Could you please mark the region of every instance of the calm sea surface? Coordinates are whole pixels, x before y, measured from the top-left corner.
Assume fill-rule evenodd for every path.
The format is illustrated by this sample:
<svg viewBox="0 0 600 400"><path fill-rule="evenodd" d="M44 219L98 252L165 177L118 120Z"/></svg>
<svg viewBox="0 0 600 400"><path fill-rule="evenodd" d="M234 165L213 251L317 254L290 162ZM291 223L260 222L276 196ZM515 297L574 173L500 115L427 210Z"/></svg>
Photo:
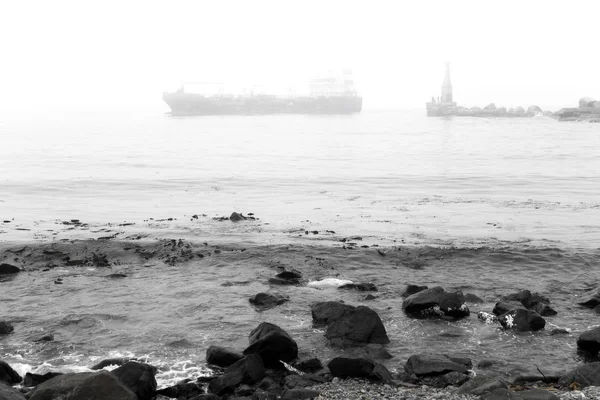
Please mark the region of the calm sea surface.
<svg viewBox="0 0 600 400"><path fill-rule="evenodd" d="M264 278L273 262L323 256L343 278L373 281L381 288L381 298L368 304L380 313L392 340L389 349L395 356L387 365L398 369L410 354L428 349L465 354L475 360L494 359L499 371L534 370L531 359L553 371L576 364L575 341L578 333L598 323L597 316L573 304L600 280L600 125L557 122L551 119L425 118L422 112L366 111L356 116L255 116L174 118L167 115L91 114L28 120L0 119L0 221L0 242L33 244L50 239L39 232L61 220L79 219L96 228L128 221L149 238L182 238L224 243L245 243L254 257L231 258L175 267L123 265L132 277L107 286L97 268L58 268L47 273L27 272L8 282L0 282L0 318L16 321L14 334L0 339L0 357L26 371L81 370L99 358L123 354L144 357L161 368L160 384L203 372L204 349L227 340L243 349L248 332L264 319L288 329L306 351L325 347L323 333L310 327L310 302L340 299L359 305L363 295L299 287L280 289L294 299L284 306L259 314L246 302L250 295L270 289ZM548 296L559 313L547 325L571 329L571 335L514 335L481 323L474 316L456 323L408 320L401 312L399 295L406 283L438 285L479 295L486 302L471 309L491 311L497 296L528 288ZM443 257L425 257L417 268L382 263L365 250L348 257L331 238L302 234L305 230L334 231L338 237L361 236L366 245L376 244L391 251L399 244L413 249L448 248ZM212 220L232 212L254 213L260 222L233 225ZM46 331L55 332L55 342L32 345L31 337ZM254 282L245 286L219 286L234 276ZM71 283L48 289L47 281L64 276ZM174 218L172 223L150 224L150 219ZM201 219L189 221L197 213Z"/></svg>

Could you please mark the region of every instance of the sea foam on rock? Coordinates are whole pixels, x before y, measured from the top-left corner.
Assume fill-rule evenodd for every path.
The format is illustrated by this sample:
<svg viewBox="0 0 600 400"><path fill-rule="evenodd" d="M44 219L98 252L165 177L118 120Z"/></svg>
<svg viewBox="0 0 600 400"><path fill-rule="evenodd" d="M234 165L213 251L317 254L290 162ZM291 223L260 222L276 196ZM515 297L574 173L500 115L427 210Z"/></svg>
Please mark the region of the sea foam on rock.
<svg viewBox="0 0 600 400"><path fill-rule="evenodd" d="M323 302L314 304L311 310L314 324L327 324L327 330L325 336L329 339L331 344L336 347L341 347L361 345L370 343L387 344L390 342L385 328L378 314L373 310L365 306L356 307L338 302Z"/></svg>
<svg viewBox="0 0 600 400"><path fill-rule="evenodd" d="M541 330L545 327L546 321L538 314L534 311L522 308L516 310L512 310L498 317L499 321L504 328L509 329L513 329L520 332L533 331Z"/></svg>
<svg viewBox="0 0 600 400"><path fill-rule="evenodd" d="M439 317L445 317L455 319L463 318L470 315L469 309L465 302L464 296L461 291L453 292L447 292L439 286L418 292L406 298L402 304L402 308L407 315L416 318Z"/></svg>

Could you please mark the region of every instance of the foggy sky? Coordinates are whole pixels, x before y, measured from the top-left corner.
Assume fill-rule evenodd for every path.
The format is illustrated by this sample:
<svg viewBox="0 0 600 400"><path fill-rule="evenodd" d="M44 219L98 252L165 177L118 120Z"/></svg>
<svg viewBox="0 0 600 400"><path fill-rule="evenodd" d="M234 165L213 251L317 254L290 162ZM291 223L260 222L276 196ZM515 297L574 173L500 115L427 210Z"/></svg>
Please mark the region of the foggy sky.
<svg viewBox="0 0 600 400"><path fill-rule="evenodd" d="M451 62L455 101L464 106L484 106L490 102L509 107L534 104L551 108L575 105L581 96L600 98L600 57L598 50L600 1L426 1L247 1L131 1L3 1L0 14L1 59L0 68L0 108L4 113L25 112L41 108L60 111L73 110L128 108L169 111L161 99L162 91L175 89L184 81L224 82L241 86L303 87L314 74L333 69L348 68L352 70L366 109L390 109L423 108L426 101L439 94L446 60Z"/></svg>

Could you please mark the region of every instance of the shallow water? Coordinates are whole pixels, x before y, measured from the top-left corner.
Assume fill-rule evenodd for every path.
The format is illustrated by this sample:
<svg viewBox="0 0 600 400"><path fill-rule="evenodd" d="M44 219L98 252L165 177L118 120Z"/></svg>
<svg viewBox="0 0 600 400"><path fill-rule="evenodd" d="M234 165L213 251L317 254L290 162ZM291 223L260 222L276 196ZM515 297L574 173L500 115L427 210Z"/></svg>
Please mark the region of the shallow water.
<svg viewBox="0 0 600 400"><path fill-rule="evenodd" d="M497 361L492 368L508 374L535 370L535 364L553 371L579 363L575 348L576 336L596 323L593 313L575 306L577 299L598 285L600 222L600 133L594 124L560 123L550 119L440 119L423 117L421 112L365 112L359 115L339 117L309 116L172 118L168 116L82 115L65 120L3 121L0 125L0 220L0 244L12 249L74 238L83 239L112 235L118 243L140 235L145 242L166 238L220 246L224 251L199 260L169 265L152 258L145 263L126 258L109 269L61 265L49 271L29 271L0 284L0 315L15 324L15 333L0 340L0 357L25 370L83 369L102 357L121 355L144 357L160 368L160 385L205 372L204 351L211 344L229 343L244 349L249 331L262 321L275 322L290 332L305 353L317 352L325 360L337 353L326 346L322 330L312 329L309 305L315 301L341 299L355 305L364 303L380 313L392 342L387 348L396 357L385 363L391 368L400 368L410 354L430 349ZM459 322L410 320L402 314L400 294L407 283L438 285L482 296L484 304L470 304L471 309L490 311L497 297L524 288L549 296L559 315L548 319L547 331L522 335L503 332L472 317ZM357 281L373 281L380 289L378 300L363 302L364 293L302 287L271 288L266 282L279 264L302 270L308 280L335 275ZM248 302L248 296L270 289L288 294L293 300L270 311L256 312ZM234 224L211 219L235 211L255 213L259 220ZM28 269L28 259L5 251L1 259ZM360 236L355 250L344 250L340 238ZM60 221L76 218L90 224L84 229L65 226ZM45 332L55 332L55 342L32 343ZM549 332L554 326L571 329L572 334L551 336ZM127 279L108 279L105 274L127 272ZM384 248L387 256L360 245ZM232 281L250 281L243 285L220 286ZM52 283L60 276L65 284ZM135 225L117 226L126 221Z"/></svg>

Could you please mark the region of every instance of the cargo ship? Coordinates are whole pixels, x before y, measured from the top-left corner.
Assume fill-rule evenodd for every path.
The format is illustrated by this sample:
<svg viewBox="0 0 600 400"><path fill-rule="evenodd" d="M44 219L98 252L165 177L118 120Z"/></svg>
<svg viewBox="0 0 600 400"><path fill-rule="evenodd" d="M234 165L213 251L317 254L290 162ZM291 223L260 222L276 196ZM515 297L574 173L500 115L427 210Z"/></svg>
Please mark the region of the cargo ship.
<svg viewBox="0 0 600 400"><path fill-rule="evenodd" d="M341 78L329 77L314 79L309 83L309 94L302 96L281 96L269 94L250 94L246 95L187 93L183 85L177 92L163 93L163 99L171 109L171 115L176 116L201 115L253 115L276 114L348 114L359 113L362 108L362 98L355 88L354 82L346 71Z"/></svg>

